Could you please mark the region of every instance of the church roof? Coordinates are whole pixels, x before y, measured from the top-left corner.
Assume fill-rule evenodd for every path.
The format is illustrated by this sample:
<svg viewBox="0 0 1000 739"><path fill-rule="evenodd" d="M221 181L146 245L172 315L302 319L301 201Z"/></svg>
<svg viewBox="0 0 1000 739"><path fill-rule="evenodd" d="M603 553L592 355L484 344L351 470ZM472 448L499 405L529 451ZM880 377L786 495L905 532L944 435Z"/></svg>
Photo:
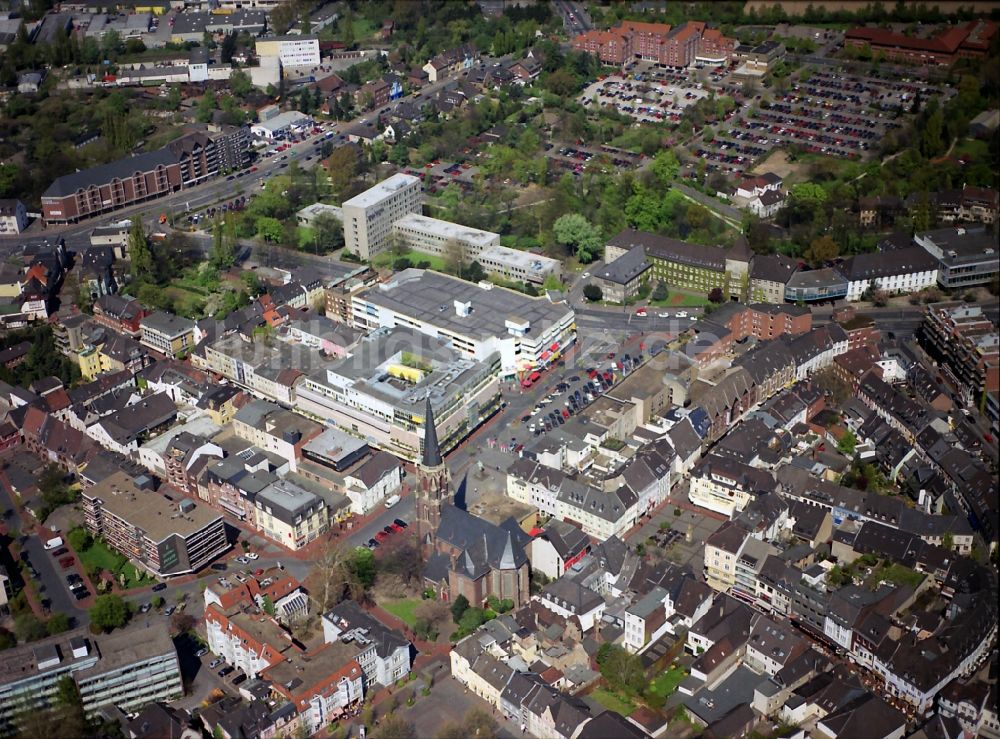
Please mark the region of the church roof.
<svg viewBox="0 0 1000 739"><path fill-rule="evenodd" d="M521 538L515 535L508 529L477 517L451 504L444 504L441 510L441 519L437 534L438 539L461 551L455 565L458 570L471 579L478 579L493 569L518 569L528 561Z"/></svg>

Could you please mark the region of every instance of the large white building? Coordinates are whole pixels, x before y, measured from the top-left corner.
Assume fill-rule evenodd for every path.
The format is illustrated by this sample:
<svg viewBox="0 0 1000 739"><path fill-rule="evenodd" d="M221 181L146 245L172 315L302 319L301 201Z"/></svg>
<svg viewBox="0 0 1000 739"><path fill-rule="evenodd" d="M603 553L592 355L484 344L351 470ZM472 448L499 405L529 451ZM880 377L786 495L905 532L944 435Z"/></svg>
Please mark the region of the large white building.
<svg viewBox="0 0 1000 739"><path fill-rule="evenodd" d="M270 140L281 137L291 131L312 125L312 118L298 111L287 111L278 115L251 125L250 130L254 136Z"/></svg>
<svg viewBox="0 0 1000 739"><path fill-rule="evenodd" d="M264 58L277 58L283 66L318 66L320 62L320 52L318 36L293 35L256 39L256 50L259 57Z"/></svg>
<svg viewBox="0 0 1000 739"><path fill-rule="evenodd" d="M921 246L910 246L905 248L872 253L858 254L845 261L842 272L848 281L848 292L846 297L847 301L859 301L869 289L877 289L890 294L899 293L913 293L936 285L938 278L938 261Z"/></svg>
<svg viewBox="0 0 1000 739"><path fill-rule="evenodd" d="M369 261L386 249L389 236L398 220L408 214L420 214L422 207L422 193L419 179L411 175L398 173L360 194L344 202L342 208L345 241L347 250L359 256L362 260Z"/></svg>
<svg viewBox="0 0 1000 739"><path fill-rule="evenodd" d="M477 260L486 273L513 281L541 284L551 275L561 279L562 264L560 260L502 246L499 242L499 234L417 214L409 213L394 223L394 233L400 241L412 250L448 258L460 258L465 265Z"/></svg>
<svg viewBox="0 0 1000 739"><path fill-rule="evenodd" d="M409 269L396 274L391 280L352 297L353 325L364 330L386 327L409 326L422 333L445 340L461 353L482 362L489 360L493 354L500 354L500 376L509 379L553 362L576 340L575 313L568 305L552 303L546 298L534 298L487 283L475 284L427 270Z"/></svg>

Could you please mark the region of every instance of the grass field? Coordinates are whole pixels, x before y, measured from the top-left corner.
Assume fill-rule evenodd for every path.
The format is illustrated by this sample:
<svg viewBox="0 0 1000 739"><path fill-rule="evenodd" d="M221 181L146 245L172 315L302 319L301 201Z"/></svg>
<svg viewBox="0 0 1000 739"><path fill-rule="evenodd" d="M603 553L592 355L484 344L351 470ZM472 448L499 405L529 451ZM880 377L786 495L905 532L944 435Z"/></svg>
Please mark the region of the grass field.
<svg viewBox="0 0 1000 739"><path fill-rule="evenodd" d="M655 307L697 307L709 304L708 296L676 291L678 292L671 291L665 300L649 301L649 305Z"/></svg>
<svg viewBox="0 0 1000 739"><path fill-rule="evenodd" d="M872 589L877 588L879 582L883 580L894 583L898 585L908 585L915 588L924 580L924 575L916 571L899 564L893 564L888 567L880 567L875 569L870 576L867 584Z"/></svg>
<svg viewBox="0 0 1000 739"><path fill-rule="evenodd" d="M117 579L119 574L124 574L126 578L125 588L128 589L153 582L151 577L143 575L136 579L136 567L127 560L124 556L113 551L101 540L95 539L91 547L84 552L78 552L79 558L87 571L98 567L104 570L114 573Z"/></svg>
<svg viewBox="0 0 1000 739"><path fill-rule="evenodd" d="M625 716L630 715L635 709L635 705L630 701L618 694L610 691L604 688L597 688L589 695L607 709Z"/></svg>
<svg viewBox="0 0 1000 739"><path fill-rule="evenodd" d="M171 286L163 289L175 301L174 308L175 313L190 318L200 318L206 299L202 296L183 288L175 286Z"/></svg>
<svg viewBox="0 0 1000 739"><path fill-rule="evenodd" d="M378 604L385 610L399 618L412 628L415 626L415 608L420 604L420 599L402 599Z"/></svg>
<svg viewBox="0 0 1000 739"><path fill-rule="evenodd" d="M649 692L666 698L673 694L677 687L685 678L687 674L683 668L679 667L672 667L652 681L648 689Z"/></svg>
<svg viewBox="0 0 1000 739"><path fill-rule="evenodd" d="M415 265L419 262L429 262L431 270L446 272L444 259L440 256L432 255L411 250L400 255L407 258ZM377 267L387 267L392 265L393 261L400 257L387 253L383 253L376 257L372 264Z"/></svg>

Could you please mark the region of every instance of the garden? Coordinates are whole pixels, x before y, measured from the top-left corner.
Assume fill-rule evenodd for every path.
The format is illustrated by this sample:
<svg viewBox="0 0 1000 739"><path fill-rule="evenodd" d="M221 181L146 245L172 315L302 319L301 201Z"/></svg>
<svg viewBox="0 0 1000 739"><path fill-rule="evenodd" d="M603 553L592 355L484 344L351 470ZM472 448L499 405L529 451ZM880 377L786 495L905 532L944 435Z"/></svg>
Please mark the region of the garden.
<svg viewBox="0 0 1000 739"><path fill-rule="evenodd" d="M95 585L99 584L102 573L107 572L113 575L116 583L125 590L153 584L155 580L129 561L127 557L110 549L103 539L91 537L84 529L78 527L71 530L67 535L69 541L75 550L86 573Z"/></svg>

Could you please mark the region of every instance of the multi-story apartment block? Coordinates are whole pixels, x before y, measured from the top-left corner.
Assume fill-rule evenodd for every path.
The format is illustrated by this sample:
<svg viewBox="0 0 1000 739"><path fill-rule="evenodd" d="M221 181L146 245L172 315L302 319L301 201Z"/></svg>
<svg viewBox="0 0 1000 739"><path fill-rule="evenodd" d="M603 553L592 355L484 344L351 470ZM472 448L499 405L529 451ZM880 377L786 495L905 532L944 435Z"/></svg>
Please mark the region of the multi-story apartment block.
<svg viewBox="0 0 1000 739"><path fill-rule="evenodd" d="M134 480L125 472L117 472L82 492L85 525L93 535L103 537L111 547L128 557L136 564L159 578L197 571L228 548L223 517L216 512L185 499L177 503L168 500L165 496L137 487Z"/></svg>
<svg viewBox="0 0 1000 739"><path fill-rule="evenodd" d="M100 296L93 305L93 315L94 321L116 332L124 334L137 340L141 335L141 320L149 314L148 310L133 298L115 294Z"/></svg>
<svg viewBox="0 0 1000 739"><path fill-rule="evenodd" d="M357 660L352 656L356 651L355 645L339 643L327 644L296 660L283 660L266 670L264 676L273 687L274 692L293 705L298 713L299 725L310 734L318 733L321 729L346 714L348 710L360 704L365 695L364 674Z"/></svg>
<svg viewBox="0 0 1000 739"><path fill-rule="evenodd" d="M219 173L219 159L215 142L203 133L193 133L172 142L162 149L135 155L57 178L42 195L42 208L45 221L51 224L71 223L152 199L195 185Z"/></svg>
<svg viewBox="0 0 1000 739"><path fill-rule="evenodd" d="M621 33L616 31L602 31L594 29L576 37L572 40L572 49L597 56L602 63L609 65L623 65L629 57L630 44L628 39Z"/></svg>
<svg viewBox="0 0 1000 739"><path fill-rule="evenodd" d="M135 623L106 635L93 636L87 628L79 628L45 639L6 650L0 665L0 733L12 733L22 722L26 713L47 708L59 693L59 682L68 677L76 683L85 712L90 716L109 704L126 713L137 712L148 703L175 700L184 695L177 653L166 629Z"/></svg>
<svg viewBox="0 0 1000 739"><path fill-rule="evenodd" d="M363 260L369 261L386 249L396 221L408 214L420 214L422 209L422 194L420 180L415 176L399 173L341 204L346 248Z"/></svg>
<svg viewBox="0 0 1000 739"><path fill-rule="evenodd" d="M162 311L143 316L140 320L140 343L147 347L168 357L174 357L188 353L195 345L195 321Z"/></svg>
<svg viewBox="0 0 1000 739"><path fill-rule="evenodd" d="M978 403L983 393L995 393L1000 390L1000 332L983 312L980 306L954 302L928 304L918 337L921 343L930 354L941 362L941 368L967 403Z"/></svg>

